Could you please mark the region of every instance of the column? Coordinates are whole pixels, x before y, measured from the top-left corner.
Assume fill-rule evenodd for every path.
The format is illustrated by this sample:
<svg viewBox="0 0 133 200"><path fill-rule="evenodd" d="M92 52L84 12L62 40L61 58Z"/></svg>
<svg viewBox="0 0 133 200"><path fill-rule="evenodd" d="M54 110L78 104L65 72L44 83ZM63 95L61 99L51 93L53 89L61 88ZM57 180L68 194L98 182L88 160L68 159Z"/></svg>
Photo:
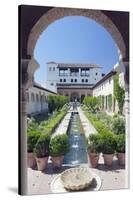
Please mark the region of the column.
<svg viewBox="0 0 133 200"><path fill-rule="evenodd" d="M125 59L126 61L121 60L120 63L120 73L119 80L120 86L124 88L125 90L125 100L124 104L125 110L125 121L126 129L125 133L126 137L126 160L125 165L126 163L125 168L125 186L126 188L129 187L129 137L130 135L129 131L130 133L129 126L129 113L130 115L129 106L129 61Z"/></svg>
<svg viewBox="0 0 133 200"><path fill-rule="evenodd" d="M19 173L20 177L18 178L20 179L19 184L19 193L24 195L27 194L27 92L28 88L32 86L33 85L34 77L34 73L35 71L38 67L38 63L33 59L29 59L25 58L27 59L21 59L20 68L20 86L19 90L20 102L19 113L20 111L19 124Z"/></svg>
<svg viewBox="0 0 133 200"><path fill-rule="evenodd" d="M130 104L129 93L129 64L127 61L125 64L124 62L125 68L125 77L124 75L125 83L125 116L126 130L126 134L125 132L126 136L126 172L125 183L126 181L125 186L126 188L129 187L129 175L130 177L129 171L130 167L129 166L129 159L130 151L129 153L130 147L129 149L130 145L129 147L130 142L129 144L130 134L130 106L129 102Z"/></svg>

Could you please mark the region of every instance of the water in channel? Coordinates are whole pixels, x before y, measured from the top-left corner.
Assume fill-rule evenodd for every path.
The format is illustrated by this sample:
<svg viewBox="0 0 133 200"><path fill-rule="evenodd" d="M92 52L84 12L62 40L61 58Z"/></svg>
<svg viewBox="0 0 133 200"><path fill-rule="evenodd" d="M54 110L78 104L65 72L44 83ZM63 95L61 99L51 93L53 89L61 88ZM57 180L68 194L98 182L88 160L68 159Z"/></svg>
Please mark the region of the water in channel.
<svg viewBox="0 0 133 200"><path fill-rule="evenodd" d="M78 113L72 113L70 124L70 126L68 132L70 148L69 152L65 155L64 160L64 164L76 165L88 162L87 153L85 137L83 131L82 126Z"/></svg>

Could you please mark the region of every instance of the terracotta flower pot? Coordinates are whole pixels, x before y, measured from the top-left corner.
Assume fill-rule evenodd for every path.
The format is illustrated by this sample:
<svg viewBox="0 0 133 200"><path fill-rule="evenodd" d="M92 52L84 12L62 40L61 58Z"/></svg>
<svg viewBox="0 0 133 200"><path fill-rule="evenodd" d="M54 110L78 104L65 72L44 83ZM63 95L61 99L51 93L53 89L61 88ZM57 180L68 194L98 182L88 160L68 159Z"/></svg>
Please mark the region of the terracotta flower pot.
<svg viewBox="0 0 133 200"><path fill-rule="evenodd" d="M97 153L88 153L88 157L90 161L90 163L93 168L96 168L98 166L99 156L101 154Z"/></svg>
<svg viewBox="0 0 133 200"><path fill-rule="evenodd" d="M104 164L108 166L111 166L113 161L113 158L114 154L105 154L103 155L104 159Z"/></svg>
<svg viewBox="0 0 133 200"><path fill-rule="evenodd" d="M36 160L32 152L31 153L27 153L27 163L28 167L32 168L36 166Z"/></svg>
<svg viewBox="0 0 133 200"><path fill-rule="evenodd" d="M117 154L118 160L120 165L125 165L125 153L119 153Z"/></svg>
<svg viewBox="0 0 133 200"><path fill-rule="evenodd" d="M48 161L48 157L44 157L40 158L36 157L37 166L39 171L43 171L47 166Z"/></svg>
<svg viewBox="0 0 133 200"><path fill-rule="evenodd" d="M51 157L52 161L52 164L54 169L59 168L61 168L63 162L64 156L53 156Z"/></svg>

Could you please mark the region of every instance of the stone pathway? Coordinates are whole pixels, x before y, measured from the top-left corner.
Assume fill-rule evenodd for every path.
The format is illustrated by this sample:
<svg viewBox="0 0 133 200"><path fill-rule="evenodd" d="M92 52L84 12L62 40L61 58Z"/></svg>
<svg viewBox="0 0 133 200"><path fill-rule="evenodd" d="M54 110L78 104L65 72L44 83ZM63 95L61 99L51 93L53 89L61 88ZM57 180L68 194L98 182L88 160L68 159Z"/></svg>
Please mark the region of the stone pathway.
<svg viewBox="0 0 133 200"><path fill-rule="evenodd" d="M91 133L97 133L97 131L88 119L85 115L83 111L82 111L80 107L78 107L78 111L80 118L83 128L85 136L88 138Z"/></svg>

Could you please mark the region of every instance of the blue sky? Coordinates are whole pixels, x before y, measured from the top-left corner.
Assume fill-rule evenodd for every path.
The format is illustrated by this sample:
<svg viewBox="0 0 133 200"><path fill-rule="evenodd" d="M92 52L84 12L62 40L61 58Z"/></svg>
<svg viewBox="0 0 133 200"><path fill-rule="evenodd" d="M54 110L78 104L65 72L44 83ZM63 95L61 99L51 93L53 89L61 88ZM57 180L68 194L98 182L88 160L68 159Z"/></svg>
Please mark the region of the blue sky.
<svg viewBox="0 0 133 200"><path fill-rule="evenodd" d="M36 71L35 75L35 79L39 84L45 85L46 77L46 62L53 61L57 62L72 63L93 63L101 65L103 68L101 72L106 73L113 68L114 64L118 61L118 51L114 41L109 33L100 25L93 20L89 19L85 17L77 16L73 16L71 17L65 17L61 19L56 21L50 25L49 25L47 29L43 31L37 42L35 47L34 56L40 65L40 68Z"/></svg>

